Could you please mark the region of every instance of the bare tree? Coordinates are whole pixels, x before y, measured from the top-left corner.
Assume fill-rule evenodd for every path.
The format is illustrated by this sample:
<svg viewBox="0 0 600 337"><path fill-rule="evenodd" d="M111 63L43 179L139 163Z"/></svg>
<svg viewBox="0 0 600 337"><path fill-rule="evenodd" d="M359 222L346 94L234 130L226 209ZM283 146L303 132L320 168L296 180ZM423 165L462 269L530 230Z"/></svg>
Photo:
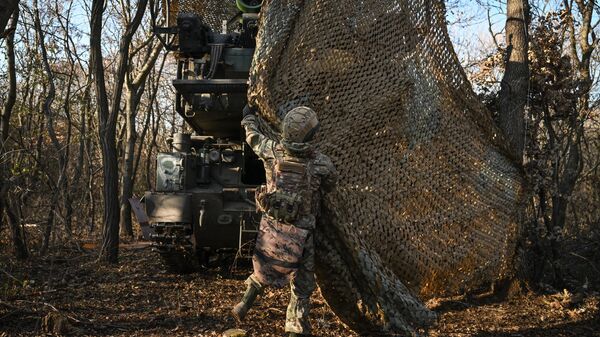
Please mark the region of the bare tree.
<svg viewBox="0 0 600 337"><path fill-rule="evenodd" d="M104 0L92 0L90 39L90 68L94 78L99 124L99 134L101 143L102 163L104 178L103 197L104 195L103 238L101 257L109 263L118 263L118 230L119 222L118 203L115 197L118 191L118 172L115 140L117 111L109 111L109 103L106 88L101 39L102 35L102 25L105 2Z"/></svg>
<svg viewBox="0 0 600 337"><path fill-rule="evenodd" d="M119 223L118 172L116 137L117 118L120 110L121 100L129 63L131 43L134 35L141 23L146 9L148 0L138 0L134 17L126 21L124 31L119 43L118 60L112 91L112 102L110 108L106 87L101 43L102 29L102 19L104 11L105 0L92 0L92 7L90 41L91 68L94 75L96 91L96 98L99 120L99 133L102 146L102 155L104 179L103 197L104 201L104 218L103 241L100 257L110 263L118 263Z"/></svg>
<svg viewBox="0 0 600 337"><path fill-rule="evenodd" d="M11 23L7 32L6 40L8 75L8 94L3 106L0 123L0 229L2 226L3 213L6 212L7 218L11 231L15 254L18 259L24 259L29 256L26 243L18 215L15 213L13 205L9 204L7 196L11 187L12 181L5 176L7 172L7 162L3 159L6 154L6 147L9 136L11 116L16 102L17 95L17 91L15 55L15 45L14 41L15 35L15 31L19 17L18 3L11 12L12 16ZM0 22L2 31L6 24Z"/></svg>
<svg viewBox="0 0 600 337"><path fill-rule="evenodd" d="M549 147L551 154L551 163L550 174L552 184L549 192L543 189L539 193L549 193L550 200L540 194L540 199L545 201L544 206L550 209L551 216L545 218L546 227L549 231L551 258L555 275L555 282L560 285L564 282L560 268L556 264L559 257L557 238L559 234L565 227L571 197L583 169L582 142L585 132L585 123L588 119L593 108L590 103L590 96L593 82L592 71L592 57L599 41L593 30L600 22L594 15L595 5L595 0L564 0L562 16L566 27L566 34L569 59L573 74L573 87L572 92L576 98L571 104L559 104L556 109L544 112L544 125L547 130Z"/></svg>
<svg viewBox="0 0 600 337"><path fill-rule="evenodd" d="M53 191L50 203L50 207L43 241L42 254L48 249L50 237L54 226L58 203L62 195L64 198L68 192L67 171L68 157L68 146L65 146L59 139L55 127L55 117L56 113L53 109L52 105L56 97L55 77L50 65L45 39L45 34L42 28L40 17L40 12L38 4L38 0L33 0L34 20L34 24L37 36L43 67L47 77L47 82L49 88L43 104L43 112L46 122L46 129L50 138L54 151L58 157L58 178L53 180L50 176L49 183ZM70 94L71 81L70 79L66 90L67 94L66 103L68 105L68 98ZM70 137L70 120L69 122L67 136L67 144ZM71 228L66 228L69 232Z"/></svg>
<svg viewBox="0 0 600 337"><path fill-rule="evenodd" d="M135 178L134 172L135 146L137 139L136 122L140 104L143 95L146 87L146 81L150 72L153 68L162 49L162 45L151 36L140 44L146 47L145 51L139 48L132 53L132 59L137 53L142 53L139 58L138 63L141 65L136 69L132 66L130 66L126 76L125 95L126 132L125 149L123 152L123 160L121 194L121 222L120 226L122 234L132 237L133 233L131 213L131 207L128 200L132 197Z"/></svg>

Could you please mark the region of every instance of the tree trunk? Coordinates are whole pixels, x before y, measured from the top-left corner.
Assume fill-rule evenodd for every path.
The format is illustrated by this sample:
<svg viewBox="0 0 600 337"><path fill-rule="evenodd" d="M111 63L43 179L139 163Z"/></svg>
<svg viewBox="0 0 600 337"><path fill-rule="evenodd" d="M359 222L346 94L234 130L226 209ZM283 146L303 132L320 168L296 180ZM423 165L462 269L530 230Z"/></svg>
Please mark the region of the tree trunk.
<svg viewBox="0 0 600 337"><path fill-rule="evenodd" d="M152 139L146 155L145 175L146 181L146 186L149 191L153 188L152 180L151 167L154 162L153 157L154 148L158 148L157 139L157 134L158 136L161 120L161 114L156 112L160 111L158 102L155 102L154 105L152 117Z"/></svg>
<svg viewBox="0 0 600 337"><path fill-rule="evenodd" d="M87 202L88 207L85 219L89 226L88 230L91 235L95 229L95 214L96 206L95 179L94 172L95 174L94 157L93 155L96 151L96 137L89 136L91 137L86 138L85 151L86 155L87 175L87 189L88 193ZM87 126L91 136L94 126L93 120L94 122L95 115L91 108L91 103L89 107L90 109L87 117L88 119Z"/></svg>
<svg viewBox="0 0 600 337"><path fill-rule="evenodd" d="M524 147L525 130L524 123L524 112L527 101L529 78L528 45L528 29L529 7L526 0L507 0L507 11L506 36L507 50L505 72L501 84L501 89L499 95L499 107L498 125L503 132L510 146L511 154L521 164Z"/></svg>
<svg viewBox="0 0 600 337"><path fill-rule="evenodd" d="M507 19L505 27L506 33L506 57L505 70L499 94L497 124L504 136L510 151L510 155L516 163L522 164L525 141L525 107L527 103L529 84L528 37L529 6L527 0L507 0ZM531 274L527 269L532 252L527 252L524 254L516 257L517 273L523 275ZM501 292L507 293L509 287L516 289L522 288L519 281L514 279L509 282L501 282ZM527 239L521 239L518 247L527 247ZM520 218L525 219L523 212ZM527 229L522 233L528 233Z"/></svg>
<svg viewBox="0 0 600 337"><path fill-rule="evenodd" d="M135 14L131 20L126 26L119 44L119 55L112 93L112 104L109 111L108 97L106 91L101 42L102 22L105 0L92 0L92 6L90 41L90 47L91 67L95 82L97 99L102 156L104 175L104 218L103 241L100 257L110 263L118 263L119 225L120 221L118 163L116 141L116 133L117 119L121 104L121 99L126 76L129 65L130 49L132 39L142 20L149 0L138 0Z"/></svg>
<svg viewBox="0 0 600 337"><path fill-rule="evenodd" d="M128 200L132 197L133 191L133 169L135 146L137 140L136 125L136 113L133 109L137 109L137 105L135 101L139 101L136 96L135 90L128 86L126 98L126 143L123 158L123 169L120 212L121 212L121 233L129 237L133 237L133 231L131 213L131 207Z"/></svg>
<svg viewBox="0 0 600 337"><path fill-rule="evenodd" d="M14 28L18 21L19 11L18 13L18 6L14 12L11 26L11 30L6 39L6 45L7 53L6 53L8 73L8 94L2 110L2 113L0 117L0 156L4 154L6 149L10 125L10 120L15 103L17 94L16 89L16 68L15 61L14 40L15 32ZM0 162L0 230L3 226L2 225L4 209L6 205L5 199L8 192L8 188L5 181L6 177L4 176L5 172L8 172L8 163L5 159ZM4 24L0 27L4 30Z"/></svg>
<svg viewBox="0 0 600 337"><path fill-rule="evenodd" d="M34 18L34 24L42 58L43 67L47 77L49 89L43 105L43 113L46 118L46 127L50 139L58 158L59 169L58 178L56 183L49 178L49 185L52 187L53 193L51 200L51 205L46 227L42 250L42 255L48 248L49 239L55 224L57 205L60 199L61 189L64 194L68 193L67 169L68 153L68 146L63 146L60 141L54 127L54 112L52 106L55 99L56 93L54 74L50 66L45 41L45 35L41 25L38 1L33 0ZM66 142L69 143L70 139L70 123Z"/></svg>
<svg viewBox="0 0 600 337"><path fill-rule="evenodd" d="M96 90L96 101L98 112L99 126L99 136L101 143L101 147L103 174L103 196L104 204L103 223L103 239L100 258L109 263L118 263L119 225L118 184L118 169L115 140L116 132L116 115L109 114L109 104L106 90L101 40L102 32L102 22L105 0L92 0L92 6L90 36L90 66Z"/></svg>
<svg viewBox="0 0 600 337"><path fill-rule="evenodd" d="M13 21L11 25L11 31L6 38L6 47L7 51L6 55L7 59L8 77L9 88L7 97L3 107L2 114L0 121L0 144L2 149L3 149L8 138L10 118L16 101L17 92L16 91L16 69L15 60L14 39L15 33L13 27L15 27L18 20L19 13L17 9L14 14Z"/></svg>
<svg viewBox="0 0 600 337"><path fill-rule="evenodd" d="M45 255L50 245L50 239L52 235L55 219L56 206L58 202L58 194L56 190L51 198L50 205L50 210L49 208L46 224L44 231L42 246L40 252L41 255Z"/></svg>
<svg viewBox="0 0 600 337"><path fill-rule="evenodd" d="M136 129L136 121L142 96L145 90L147 78L154 66L162 48L162 45L157 43L154 47L148 49L145 54L144 61L137 75L132 79L131 73L127 76L126 89L126 119L125 148L123 156L123 172L121 196L121 233L133 238L133 233L131 211L129 200L133 195L133 190L135 179L134 165L135 155L135 147L138 137ZM149 104L151 105L155 96L152 96Z"/></svg>
<svg viewBox="0 0 600 337"><path fill-rule="evenodd" d="M14 254L17 259L27 259L29 255L26 243L19 216L15 214L13 206L16 205L3 205L5 209L9 225L11 229L12 239L14 247Z"/></svg>
<svg viewBox="0 0 600 337"><path fill-rule="evenodd" d="M0 36L4 35L4 31L7 24L9 20L12 15L18 8L19 1L17 0L2 0L2 2L0 2Z"/></svg>

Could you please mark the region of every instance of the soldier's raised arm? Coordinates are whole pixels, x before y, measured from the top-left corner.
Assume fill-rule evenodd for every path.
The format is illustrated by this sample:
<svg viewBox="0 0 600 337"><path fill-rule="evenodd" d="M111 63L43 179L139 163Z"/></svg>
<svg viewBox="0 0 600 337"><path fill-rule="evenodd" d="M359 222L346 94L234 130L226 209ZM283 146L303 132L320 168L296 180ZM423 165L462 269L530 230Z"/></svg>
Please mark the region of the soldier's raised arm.
<svg viewBox="0 0 600 337"><path fill-rule="evenodd" d="M338 179L338 174L334 164L329 157L325 155L320 153L317 157L315 164L317 172L321 177L321 188L323 192L327 193L332 191L337 183Z"/></svg>
<svg viewBox="0 0 600 337"><path fill-rule="evenodd" d="M322 182L323 190L327 193L332 191L335 187L338 181L338 173L334 165L330 159L331 158L327 157L327 163L328 173L324 178Z"/></svg>
<svg viewBox="0 0 600 337"><path fill-rule="evenodd" d="M246 141L257 155L263 160L274 159L274 150L276 142L263 134L259 128L257 118L261 118L255 115L256 110L246 105L243 112L244 116L241 123L245 130Z"/></svg>

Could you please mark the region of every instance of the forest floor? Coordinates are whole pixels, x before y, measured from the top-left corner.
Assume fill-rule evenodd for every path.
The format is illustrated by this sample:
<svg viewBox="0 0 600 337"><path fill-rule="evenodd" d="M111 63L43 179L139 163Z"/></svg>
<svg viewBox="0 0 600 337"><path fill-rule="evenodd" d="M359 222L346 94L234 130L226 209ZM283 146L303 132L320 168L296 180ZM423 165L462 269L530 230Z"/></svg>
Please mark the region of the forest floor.
<svg viewBox="0 0 600 337"><path fill-rule="evenodd" d="M184 275L171 274L164 271L161 260L144 242L122 246L119 266L109 266L96 262L96 250L81 247L59 250L45 257L33 257L24 262L17 262L6 252L0 251L0 336L78 335L85 336L221 336L225 330L238 327L227 312L240 299L245 287L243 281L249 272L249 268L240 268L226 275L215 269ZM600 336L600 296L596 293L580 293L558 292L544 295L532 294L502 301L457 299L449 300L435 300L428 302L440 315L439 325L430 331L431 336L523 337L544 336ZM282 336L288 292L284 289L266 292L249 314L246 323L239 327L248 331L248 336ZM313 298L312 324L316 336L358 336L339 322L318 291Z"/></svg>

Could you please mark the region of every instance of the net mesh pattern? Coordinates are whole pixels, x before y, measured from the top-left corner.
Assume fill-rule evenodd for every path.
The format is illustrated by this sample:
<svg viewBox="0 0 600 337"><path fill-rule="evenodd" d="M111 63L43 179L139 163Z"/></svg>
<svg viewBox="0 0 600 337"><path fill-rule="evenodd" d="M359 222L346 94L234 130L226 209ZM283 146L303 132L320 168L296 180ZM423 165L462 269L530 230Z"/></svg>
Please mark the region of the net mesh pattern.
<svg viewBox="0 0 600 337"><path fill-rule="evenodd" d="M173 0L169 2L170 9L169 7L170 22L176 23L176 18L178 13L194 13L199 15L202 19L203 23L207 25L212 29L217 32L221 31L223 21L232 19L239 11L237 8L235 0Z"/></svg>
<svg viewBox="0 0 600 337"><path fill-rule="evenodd" d="M315 235L317 248L317 277L324 296L339 317L356 331L369 335L388 333L416 334L436 318L419 300L469 291L510 276L520 229L518 225L523 194L521 173L506 154L504 142L489 113L477 100L454 52L446 30L444 2L438 0L263 0L257 46L250 78L249 100L260 109L263 117L277 130L285 112L296 106L308 105L318 113L322 125L316 142L320 150L332 158L340 174L339 186L325 198L325 208ZM211 5L207 5L200 14L213 15ZM214 4L210 1L195 1L196 4Z"/></svg>

